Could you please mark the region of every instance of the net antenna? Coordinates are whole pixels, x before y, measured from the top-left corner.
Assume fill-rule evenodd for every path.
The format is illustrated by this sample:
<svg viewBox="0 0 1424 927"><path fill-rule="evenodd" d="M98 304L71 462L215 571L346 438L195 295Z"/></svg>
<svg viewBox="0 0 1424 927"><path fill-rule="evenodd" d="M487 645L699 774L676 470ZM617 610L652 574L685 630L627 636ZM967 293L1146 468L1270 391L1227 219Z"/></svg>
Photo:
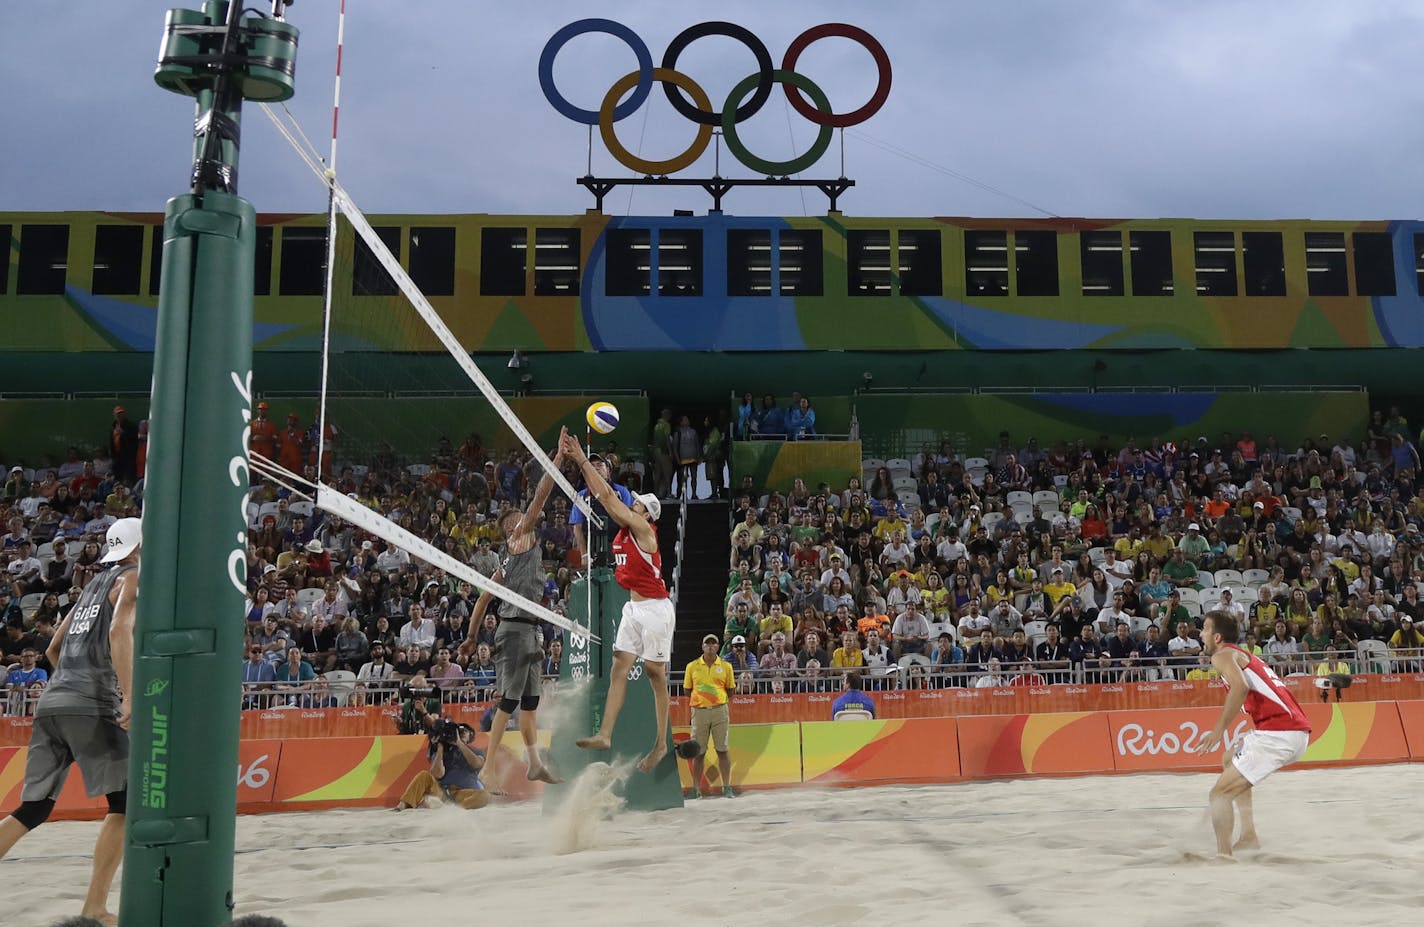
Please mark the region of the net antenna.
<svg viewBox="0 0 1424 927"><path fill-rule="evenodd" d="M250 454L252 471L313 502L316 507L406 551L415 557L505 602L516 606L534 617L581 637L601 642L591 629L567 618L487 577L472 567L442 551L354 499L320 482L312 483L260 454L254 452Z"/></svg>

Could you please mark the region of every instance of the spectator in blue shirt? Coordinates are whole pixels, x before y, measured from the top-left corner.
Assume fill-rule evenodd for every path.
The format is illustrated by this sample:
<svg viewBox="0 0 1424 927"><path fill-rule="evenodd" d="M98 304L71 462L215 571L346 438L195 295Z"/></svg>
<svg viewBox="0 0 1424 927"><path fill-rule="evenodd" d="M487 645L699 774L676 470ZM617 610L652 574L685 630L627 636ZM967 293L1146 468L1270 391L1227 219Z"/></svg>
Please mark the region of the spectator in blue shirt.
<svg viewBox="0 0 1424 927"><path fill-rule="evenodd" d="M763 436L771 436L784 435L786 432L784 412L777 406L774 396L769 393L763 397L762 406L753 419L755 426L754 431Z"/></svg>
<svg viewBox="0 0 1424 927"><path fill-rule="evenodd" d="M815 437L815 413L811 406L808 398L803 396L796 405L789 409L785 417L786 433L789 440L802 440Z"/></svg>
<svg viewBox="0 0 1424 927"><path fill-rule="evenodd" d="M588 564L589 546L589 538L586 532L586 519L581 509L574 507L569 515L569 524L573 531L575 547L581 555L580 563ZM587 487L578 492L579 496L590 502L592 510L602 518L604 523L603 531L607 540L595 552L604 557L611 557L608 551L613 536L617 533L619 526L607 513L601 503L594 499L590 499ZM634 501L632 493L626 486L612 481L608 462L598 454L592 454L588 458L600 476L611 486L625 506L631 507Z"/></svg>
<svg viewBox="0 0 1424 927"><path fill-rule="evenodd" d="M244 687L243 709L248 710L269 707L271 683L275 682L276 676L273 663L265 658L263 646L253 641L246 646L248 659L244 662L242 679Z"/></svg>
<svg viewBox="0 0 1424 927"><path fill-rule="evenodd" d="M868 712L871 716L875 718L875 705L873 699L862 690L862 681L857 673L847 673L844 679L845 691L834 700L832 710L832 719L841 711L847 708L860 708Z"/></svg>
<svg viewBox="0 0 1424 927"><path fill-rule="evenodd" d="M25 647L21 653L20 664L12 668L6 678L6 683L11 695L12 707L19 713L26 693L34 686L42 686L48 682L48 674L44 669L37 666L38 653L34 647Z"/></svg>

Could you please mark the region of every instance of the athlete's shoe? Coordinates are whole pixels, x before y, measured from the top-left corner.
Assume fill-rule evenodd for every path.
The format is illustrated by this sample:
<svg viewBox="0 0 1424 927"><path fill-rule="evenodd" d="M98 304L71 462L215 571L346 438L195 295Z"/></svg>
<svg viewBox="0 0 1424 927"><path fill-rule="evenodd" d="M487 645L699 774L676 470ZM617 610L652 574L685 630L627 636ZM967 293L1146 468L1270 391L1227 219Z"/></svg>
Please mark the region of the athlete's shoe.
<svg viewBox="0 0 1424 927"><path fill-rule="evenodd" d="M735 798L736 795L733 789L730 785L724 786L722 791L725 798Z"/></svg>
<svg viewBox="0 0 1424 927"><path fill-rule="evenodd" d="M699 788L693 788L690 795L691 799L699 799L703 797L701 792Z"/></svg>

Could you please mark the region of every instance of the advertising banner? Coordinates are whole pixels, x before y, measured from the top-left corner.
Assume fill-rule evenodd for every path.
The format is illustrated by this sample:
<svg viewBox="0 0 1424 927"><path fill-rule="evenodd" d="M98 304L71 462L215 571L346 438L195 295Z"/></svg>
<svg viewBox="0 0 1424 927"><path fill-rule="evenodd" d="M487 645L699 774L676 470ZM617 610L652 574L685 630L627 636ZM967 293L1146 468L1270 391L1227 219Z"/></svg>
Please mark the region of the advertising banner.
<svg viewBox="0 0 1424 927"><path fill-rule="evenodd" d="M801 753L802 747L799 726L795 724L732 724L728 738L729 755L732 762L732 785L738 788L778 785L799 784L802 780ZM693 787L689 762L678 760L680 782L684 789ZM673 727L674 744L690 739L690 727ZM718 765L718 756L709 745L703 761L710 767Z"/></svg>
<svg viewBox="0 0 1424 927"><path fill-rule="evenodd" d="M1109 745L1107 716L1103 713L1055 713L1051 714L965 717L958 720L960 767L964 778L989 778L1027 775L1100 773L1114 771Z"/></svg>
<svg viewBox="0 0 1424 927"><path fill-rule="evenodd" d="M1416 760L1424 760L1424 701L1398 702L1397 707L1407 744L1410 758Z"/></svg>
<svg viewBox="0 0 1424 927"><path fill-rule="evenodd" d="M960 778L960 764L957 721L948 717L906 720L881 720L857 722L835 721L806 722L800 725L803 775L804 782L820 784L861 784L893 782L943 782Z"/></svg>

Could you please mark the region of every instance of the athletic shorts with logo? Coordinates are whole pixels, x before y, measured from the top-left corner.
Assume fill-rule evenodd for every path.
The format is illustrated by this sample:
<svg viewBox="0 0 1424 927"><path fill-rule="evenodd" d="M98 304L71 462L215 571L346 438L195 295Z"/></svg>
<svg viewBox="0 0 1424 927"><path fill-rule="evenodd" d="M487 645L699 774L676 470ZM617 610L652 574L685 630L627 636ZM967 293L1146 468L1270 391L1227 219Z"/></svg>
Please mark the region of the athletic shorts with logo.
<svg viewBox="0 0 1424 927"><path fill-rule="evenodd" d="M129 737L113 718L75 715L44 715L35 718L27 756L22 801L57 800L64 786L71 764L78 763L87 795L95 798L126 789L128 773Z"/></svg>
<svg viewBox="0 0 1424 927"><path fill-rule="evenodd" d="M1304 754L1309 743L1309 731L1270 731L1252 730L1246 732L1235 742L1232 757L1232 763L1239 773L1253 785L1257 785L1275 771L1298 760Z"/></svg>
<svg viewBox="0 0 1424 927"><path fill-rule="evenodd" d="M671 598L631 600L624 604L614 646L615 651L633 654L647 662L665 663L670 660L675 614Z"/></svg>

